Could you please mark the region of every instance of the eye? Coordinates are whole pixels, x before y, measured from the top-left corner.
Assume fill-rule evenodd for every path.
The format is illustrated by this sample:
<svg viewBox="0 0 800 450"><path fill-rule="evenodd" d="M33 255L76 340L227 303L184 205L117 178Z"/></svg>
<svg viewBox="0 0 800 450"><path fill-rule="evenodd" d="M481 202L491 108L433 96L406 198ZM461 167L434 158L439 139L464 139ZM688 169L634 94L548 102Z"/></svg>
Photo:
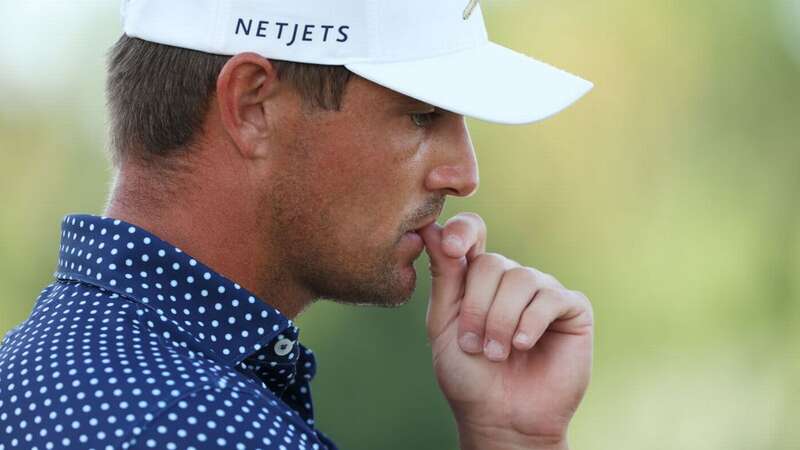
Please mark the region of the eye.
<svg viewBox="0 0 800 450"><path fill-rule="evenodd" d="M418 113L412 113L409 115L411 119L415 126L424 128L430 125L440 113L435 110L430 112Z"/></svg>

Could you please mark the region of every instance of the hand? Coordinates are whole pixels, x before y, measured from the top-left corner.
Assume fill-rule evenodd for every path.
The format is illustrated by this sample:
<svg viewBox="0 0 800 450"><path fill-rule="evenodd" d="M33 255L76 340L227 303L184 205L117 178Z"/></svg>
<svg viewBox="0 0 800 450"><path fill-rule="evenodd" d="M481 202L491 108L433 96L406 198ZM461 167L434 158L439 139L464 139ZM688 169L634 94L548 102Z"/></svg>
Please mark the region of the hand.
<svg viewBox="0 0 800 450"><path fill-rule="evenodd" d="M588 386L592 360L593 316L590 302L582 293L566 289L554 277L494 253L485 253L486 228L482 219L474 213L461 213L447 221L444 227L434 223L420 230L431 264L432 285L426 320L428 338L432 348L434 370L439 384L455 416L464 448L499 450L517 448L566 448L567 427Z"/></svg>

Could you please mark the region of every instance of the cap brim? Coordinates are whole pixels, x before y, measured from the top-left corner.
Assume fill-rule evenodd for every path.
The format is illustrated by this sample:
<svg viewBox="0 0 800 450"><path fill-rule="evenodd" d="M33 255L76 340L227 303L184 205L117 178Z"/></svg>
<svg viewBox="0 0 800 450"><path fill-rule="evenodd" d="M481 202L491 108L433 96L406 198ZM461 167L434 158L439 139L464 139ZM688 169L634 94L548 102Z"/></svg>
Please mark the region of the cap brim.
<svg viewBox="0 0 800 450"><path fill-rule="evenodd" d="M594 86L591 82L532 58L492 42L463 51L423 59L385 63L365 63L345 64L349 70L364 78L400 93L449 111L491 122L507 124L521 124L539 121L557 113L570 105L589 91Z"/></svg>

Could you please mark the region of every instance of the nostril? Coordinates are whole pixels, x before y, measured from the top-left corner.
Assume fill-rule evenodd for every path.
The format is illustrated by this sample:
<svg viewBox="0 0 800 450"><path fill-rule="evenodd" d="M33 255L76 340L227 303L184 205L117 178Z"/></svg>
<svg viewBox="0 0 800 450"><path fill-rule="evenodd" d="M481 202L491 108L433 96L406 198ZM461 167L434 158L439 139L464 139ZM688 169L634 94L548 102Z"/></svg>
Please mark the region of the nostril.
<svg viewBox="0 0 800 450"><path fill-rule="evenodd" d="M456 189L450 188L446 188L445 191L445 195L454 196L460 196L459 193Z"/></svg>
<svg viewBox="0 0 800 450"><path fill-rule="evenodd" d="M474 167L456 166L442 166L437 168L428 175L426 182L426 188L431 191L439 191L446 195L463 197L468 196L476 191L478 183L477 172Z"/></svg>

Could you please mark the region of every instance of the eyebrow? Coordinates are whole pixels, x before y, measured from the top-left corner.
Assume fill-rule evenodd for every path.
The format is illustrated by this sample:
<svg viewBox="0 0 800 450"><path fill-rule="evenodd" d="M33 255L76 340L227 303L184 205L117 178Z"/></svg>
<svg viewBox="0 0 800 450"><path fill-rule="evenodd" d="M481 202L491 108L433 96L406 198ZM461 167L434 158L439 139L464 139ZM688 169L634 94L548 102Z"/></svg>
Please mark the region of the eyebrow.
<svg viewBox="0 0 800 450"><path fill-rule="evenodd" d="M403 95L398 96L398 103L403 106L413 107L420 106L426 109L436 109L435 106L409 96Z"/></svg>

